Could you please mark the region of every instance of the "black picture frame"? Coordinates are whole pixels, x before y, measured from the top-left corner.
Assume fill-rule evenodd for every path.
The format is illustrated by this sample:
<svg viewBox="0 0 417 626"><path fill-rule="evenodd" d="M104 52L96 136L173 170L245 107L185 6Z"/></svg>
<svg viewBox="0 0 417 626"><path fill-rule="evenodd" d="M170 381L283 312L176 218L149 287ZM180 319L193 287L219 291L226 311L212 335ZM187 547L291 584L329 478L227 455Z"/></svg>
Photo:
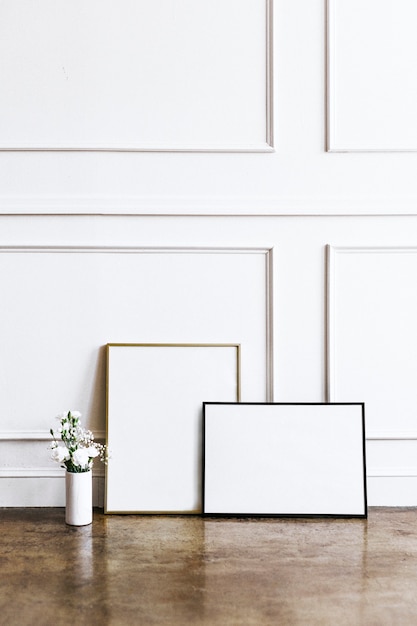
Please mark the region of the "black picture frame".
<svg viewBox="0 0 417 626"><path fill-rule="evenodd" d="M367 518L366 450L365 445L365 403L265 403L203 402L203 516L247 516Z"/></svg>

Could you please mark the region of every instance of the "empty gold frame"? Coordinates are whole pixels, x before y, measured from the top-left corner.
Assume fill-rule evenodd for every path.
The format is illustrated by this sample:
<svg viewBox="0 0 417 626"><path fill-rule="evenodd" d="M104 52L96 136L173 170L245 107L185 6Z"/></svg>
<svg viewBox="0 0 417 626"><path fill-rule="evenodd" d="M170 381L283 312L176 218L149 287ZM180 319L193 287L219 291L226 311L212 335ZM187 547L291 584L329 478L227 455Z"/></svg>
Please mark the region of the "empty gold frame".
<svg viewBox="0 0 417 626"><path fill-rule="evenodd" d="M240 400L240 344L107 344L107 441L111 455L106 470L105 513L180 514L196 514L202 512L202 404L206 401L236 402Z"/></svg>

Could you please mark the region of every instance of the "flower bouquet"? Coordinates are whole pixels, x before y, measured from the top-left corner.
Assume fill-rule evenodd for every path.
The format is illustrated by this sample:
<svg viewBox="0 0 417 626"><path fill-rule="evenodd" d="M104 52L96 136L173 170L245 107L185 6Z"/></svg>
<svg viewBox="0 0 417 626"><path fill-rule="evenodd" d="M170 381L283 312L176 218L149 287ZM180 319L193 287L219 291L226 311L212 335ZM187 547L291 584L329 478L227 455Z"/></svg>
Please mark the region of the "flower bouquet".
<svg viewBox="0 0 417 626"><path fill-rule="evenodd" d="M94 435L90 430L84 429L81 425L81 413L77 411L69 411L57 415L56 418L60 424L56 432L51 427L50 432L54 440L50 446L52 450L51 456L53 460L63 464L62 467L71 473L81 473L90 471L93 466L94 458L99 457L102 462L107 463L107 446L94 441ZM62 440L63 444L58 443L57 436Z"/></svg>
<svg viewBox="0 0 417 626"><path fill-rule="evenodd" d="M56 416L60 426L55 431L51 427L50 432L53 438L50 448L52 449L52 459L60 463L66 471L65 476L66 507L65 520L67 524L78 526L86 525L92 523L93 516L92 511L92 469L94 460L97 456L106 464L108 457L107 446L95 442L93 433L81 426L81 414L77 411L69 411ZM63 443L58 441L59 437Z"/></svg>

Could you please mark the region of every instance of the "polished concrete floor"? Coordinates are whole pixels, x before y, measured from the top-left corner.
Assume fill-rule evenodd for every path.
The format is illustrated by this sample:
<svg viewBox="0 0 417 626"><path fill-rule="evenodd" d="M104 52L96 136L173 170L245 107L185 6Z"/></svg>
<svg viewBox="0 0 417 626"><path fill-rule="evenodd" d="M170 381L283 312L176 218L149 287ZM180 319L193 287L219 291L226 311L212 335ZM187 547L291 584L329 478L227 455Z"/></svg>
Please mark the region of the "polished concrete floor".
<svg viewBox="0 0 417 626"><path fill-rule="evenodd" d="M78 528L65 525L63 509L0 509L0 624L6 626L117 625L213 625L400 626L417 625L417 509L371 509L367 520L237 519L207 519L184 516L106 516L96 509L92 525Z"/></svg>

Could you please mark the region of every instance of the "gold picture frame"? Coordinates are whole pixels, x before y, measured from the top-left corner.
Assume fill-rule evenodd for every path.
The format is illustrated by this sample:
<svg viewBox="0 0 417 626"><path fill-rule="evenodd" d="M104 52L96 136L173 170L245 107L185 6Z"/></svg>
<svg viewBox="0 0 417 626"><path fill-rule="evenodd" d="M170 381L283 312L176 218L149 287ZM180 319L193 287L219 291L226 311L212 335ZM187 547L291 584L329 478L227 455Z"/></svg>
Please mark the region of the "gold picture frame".
<svg viewBox="0 0 417 626"><path fill-rule="evenodd" d="M240 344L234 343L109 343L107 347L107 393L106 426L110 458L106 468L105 513L176 514L198 514L202 512L202 405L206 401L240 402Z"/></svg>

